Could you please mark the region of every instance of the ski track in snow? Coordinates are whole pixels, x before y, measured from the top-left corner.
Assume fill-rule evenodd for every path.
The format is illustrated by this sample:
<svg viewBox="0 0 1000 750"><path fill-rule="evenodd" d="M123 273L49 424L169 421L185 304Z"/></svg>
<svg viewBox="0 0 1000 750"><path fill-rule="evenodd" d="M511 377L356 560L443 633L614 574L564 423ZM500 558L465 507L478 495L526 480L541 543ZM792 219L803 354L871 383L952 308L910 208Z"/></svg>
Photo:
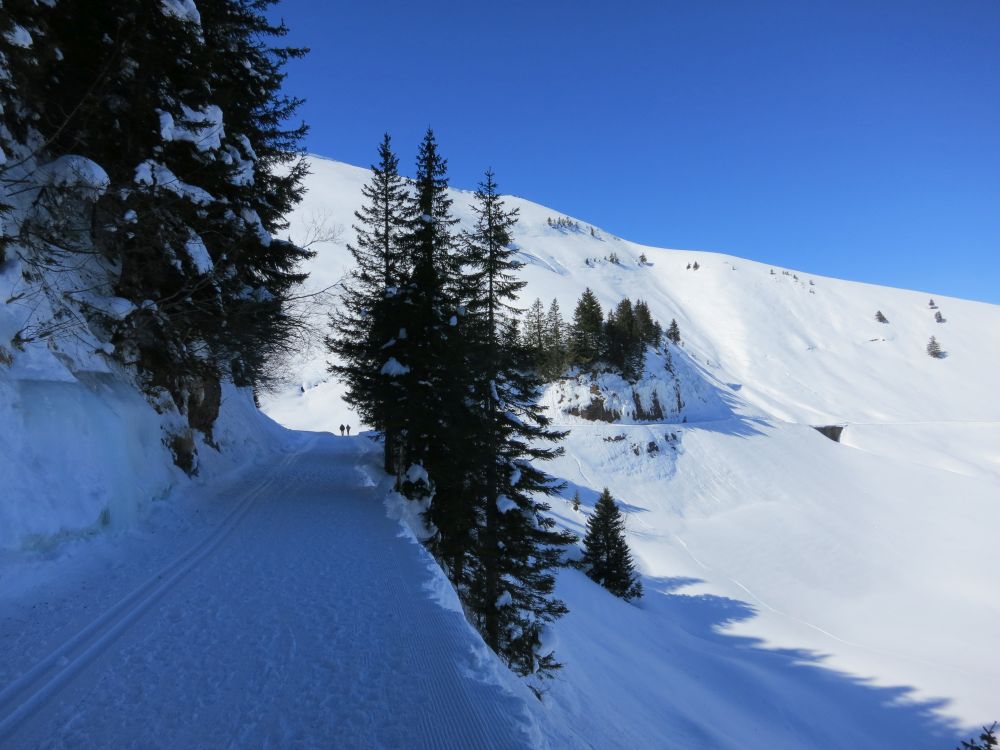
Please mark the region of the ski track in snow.
<svg viewBox="0 0 1000 750"><path fill-rule="evenodd" d="M462 615L439 606L424 590L430 571L421 549L386 516L379 492L359 469L365 439L321 437L271 467L265 480L245 492L222 524L0 691L0 746L23 748L128 747L518 748L545 745L525 696L495 682Z"/></svg>

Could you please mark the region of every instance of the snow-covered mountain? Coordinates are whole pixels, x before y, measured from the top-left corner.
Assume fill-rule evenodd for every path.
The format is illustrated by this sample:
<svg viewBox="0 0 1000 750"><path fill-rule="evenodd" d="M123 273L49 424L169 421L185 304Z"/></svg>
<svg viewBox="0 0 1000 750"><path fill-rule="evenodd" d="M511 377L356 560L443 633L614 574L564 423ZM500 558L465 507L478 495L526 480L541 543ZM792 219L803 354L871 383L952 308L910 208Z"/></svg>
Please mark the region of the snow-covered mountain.
<svg viewBox="0 0 1000 750"><path fill-rule="evenodd" d="M932 748L952 740L956 729L987 721L999 711L1000 657L997 653L1000 497L1000 306L816 276L720 254L644 247L587 225L551 226L561 212L511 196L521 215L515 236L528 284L522 302L557 299L567 318L584 288L592 288L605 308L625 297L644 299L662 324L677 319L684 346L671 348L673 375L653 355L637 387L607 375L599 382L564 380L551 385L543 396L556 422L569 429L565 455L547 468L569 484L565 501L556 501L553 512L566 527L580 532L601 487L608 486L627 512L630 539L644 577L646 596L637 606L616 600L575 570L561 574L558 592L572 610L556 627L564 669L546 698L546 706L596 747L860 748L893 744ZM316 238L311 288L333 287L350 267L345 244L368 170L314 157L306 197L292 217L291 238L302 243ZM325 352L316 349L290 365L297 383L265 399L264 411L289 428L333 431L344 422L359 427L325 371ZM581 407L597 395L612 413L596 420ZM471 194L454 191L456 214L468 222ZM674 387L683 406L650 411L654 391L662 406ZM948 356L932 359L925 348L933 334ZM812 428L843 426L839 445ZM577 512L567 500L576 491L583 502Z"/></svg>

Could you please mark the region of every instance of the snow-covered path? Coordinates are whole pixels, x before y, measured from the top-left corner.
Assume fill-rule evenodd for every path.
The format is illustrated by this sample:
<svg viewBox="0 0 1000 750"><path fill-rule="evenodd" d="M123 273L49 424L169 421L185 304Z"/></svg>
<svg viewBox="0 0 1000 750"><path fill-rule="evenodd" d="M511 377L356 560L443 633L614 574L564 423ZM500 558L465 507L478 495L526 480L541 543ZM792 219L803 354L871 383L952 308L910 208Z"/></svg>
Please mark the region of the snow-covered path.
<svg viewBox="0 0 1000 750"><path fill-rule="evenodd" d="M156 540L170 560L150 553L145 570L129 578L130 591L116 593L112 602L101 601L101 581L85 581L92 596L78 592L53 609L38 601L5 602L0 616L0 747L167 747L510 748L545 745L534 718L534 699L501 673L460 614L435 601L436 575L425 552L386 516L380 493L364 471L365 440L322 437L233 484L233 499L205 533Z"/></svg>

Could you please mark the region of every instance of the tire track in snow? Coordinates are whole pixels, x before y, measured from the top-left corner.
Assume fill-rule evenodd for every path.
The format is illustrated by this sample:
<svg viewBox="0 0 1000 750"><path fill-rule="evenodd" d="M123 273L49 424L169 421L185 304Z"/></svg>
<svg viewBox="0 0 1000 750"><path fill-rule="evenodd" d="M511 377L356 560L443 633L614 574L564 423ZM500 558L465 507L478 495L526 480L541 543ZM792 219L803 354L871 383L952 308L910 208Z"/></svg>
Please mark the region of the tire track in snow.
<svg viewBox="0 0 1000 750"><path fill-rule="evenodd" d="M187 551L132 591L117 603L0 691L0 742L6 738L105 650L186 574L213 551L238 526L258 497L276 481L278 474L271 475L252 490L230 511L220 525ZM299 455L292 452L282 461L281 468L287 468Z"/></svg>

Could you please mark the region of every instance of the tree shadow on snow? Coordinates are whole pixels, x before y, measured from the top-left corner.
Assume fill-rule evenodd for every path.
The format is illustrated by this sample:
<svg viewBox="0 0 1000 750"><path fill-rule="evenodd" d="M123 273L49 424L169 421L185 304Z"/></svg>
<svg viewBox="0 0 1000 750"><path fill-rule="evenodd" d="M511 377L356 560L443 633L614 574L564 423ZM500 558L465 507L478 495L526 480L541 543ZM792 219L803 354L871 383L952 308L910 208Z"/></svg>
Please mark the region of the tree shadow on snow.
<svg viewBox="0 0 1000 750"><path fill-rule="evenodd" d="M757 638L726 633L727 626L753 619L758 611L746 602L714 595L686 595L681 590L701 582L697 579L643 577L645 595L639 604L663 647L670 649L669 661L687 663L696 670L698 682L711 687L723 703L757 723L765 725L790 746L806 748L864 748L899 747L934 750L951 750L967 728L941 714L949 700L916 698L914 688L905 686L880 686L865 677L845 673L823 665L828 655L806 649L773 648ZM747 742L746 747L767 747L767 740ZM662 626L668 625L676 631L667 634ZM744 721L733 716L736 725Z"/></svg>

